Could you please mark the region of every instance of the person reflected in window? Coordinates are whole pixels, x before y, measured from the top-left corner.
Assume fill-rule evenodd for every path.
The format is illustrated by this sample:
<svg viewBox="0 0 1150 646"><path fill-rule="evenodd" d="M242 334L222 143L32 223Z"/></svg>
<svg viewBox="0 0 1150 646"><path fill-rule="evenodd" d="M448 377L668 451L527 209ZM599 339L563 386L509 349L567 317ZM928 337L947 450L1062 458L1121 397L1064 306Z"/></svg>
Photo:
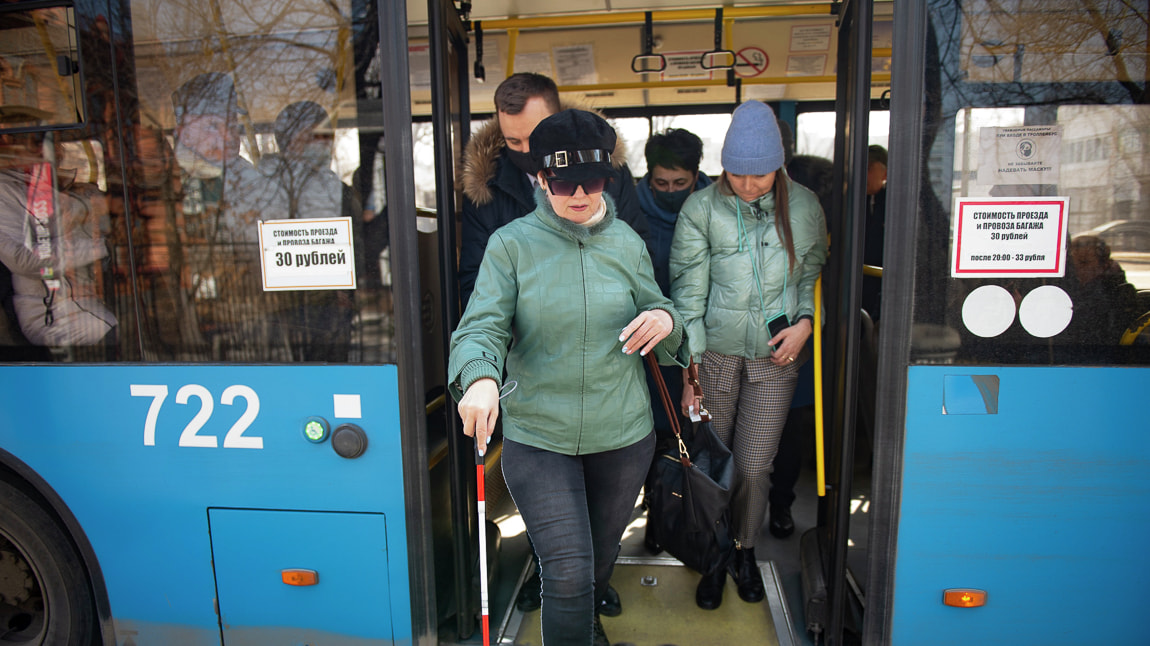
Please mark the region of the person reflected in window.
<svg viewBox="0 0 1150 646"><path fill-rule="evenodd" d="M729 568L736 581L740 598L748 602L762 601L765 591L753 548L765 516L773 461L794 390L803 349L812 332L815 282L828 255L824 215L813 192L789 180L784 169L784 148L774 112L764 103L749 100L734 111L722 150L723 173L714 184L695 193L684 203L675 231L670 260L673 300L686 321L686 346L693 364L697 364L700 393L692 382L685 384L681 404L685 410L703 396L717 434L732 450L738 472L730 505L737 550ZM695 602L707 610L720 606L727 570L720 567L700 579Z"/></svg>
<svg viewBox="0 0 1150 646"><path fill-rule="evenodd" d="M258 169L276 183L275 197L263 211L268 218L307 219L346 217L356 218L361 212L351 188L343 183L333 169L334 132L330 117L323 107L312 101L300 101L288 105L278 114L274 123L274 134L279 153L262 156ZM306 290L281 294L285 310L280 318L292 350L292 358L301 361L348 361L354 304L351 292L344 290Z"/></svg>
<svg viewBox="0 0 1150 646"><path fill-rule="evenodd" d="M609 646L599 617L623 535L654 452L654 433L641 356L653 352L662 363L675 362L683 326L669 299L658 289L644 241L616 218L615 201L605 192L617 139L608 122L593 113L567 109L541 121L529 137L533 161L539 169L535 211L495 231L480 266L472 298L452 339L448 375L466 433L485 448L500 416L500 387L505 374L519 386L503 400L502 468L506 484L520 512L542 570L542 639L550 646Z"/></svg>
<svg viewBox="0 0 1150 646"><path fill-rule="evenodd" d="M101 299L96 284L97 266L109 255L101 225L101 208L78 192L61 189L50 144L44 144L44 134L0 135L0 259L10 276L11 283L0 290L5 296L4 307L17 318L15 327L9 320L5 326L14 338L6 339L6 343L19 346L23 340L15 336L16 326L27 342L38 346L55 347L86 346L114 342L117 320Z"/></svg>
<svg viewBox="0 0 1150 646"><path fill-rule="evenodd" d="M180 258L185 267L176 267L181 285L189 285L204 342L210 344L212 358L272 359L273 344L260 275L257 224L268 205L277 203L277 186L240 155L242 132L239 119L247 113L239 106L233 80L226 73L212 72L201 74L184 83L172 95L175 114L174 151L180 172L182 222Z"/></svg>
<svg viewBox="0 0 1150 646"><path fill-rule="evenodd" d="M1111 258L1111 249L1101 238L1091 235L1080 235L1073 238L1070 244L1070 256L1073 279L1065 283L1073 304L1073 313L1070 323L1058 340L1063 342L1068 355L1097 360L1106 360L1117 356L1117 347L1125 330L1140 314L1136 288L1127 281L1125 273L1117 261Z"/></svg>

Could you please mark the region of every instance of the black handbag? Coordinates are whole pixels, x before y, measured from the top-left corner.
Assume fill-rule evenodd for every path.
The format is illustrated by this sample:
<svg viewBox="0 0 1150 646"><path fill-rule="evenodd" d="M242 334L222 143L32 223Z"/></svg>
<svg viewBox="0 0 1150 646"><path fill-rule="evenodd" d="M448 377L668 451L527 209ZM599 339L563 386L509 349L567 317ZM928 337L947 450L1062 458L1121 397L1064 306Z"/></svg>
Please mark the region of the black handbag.
<svg viewBox="0 0 1150 646"><path fill-rule="evenodd" d="M697 572L707 574L726 567L733 553L734 541L731 534L729 505L735 470L732 454L715 433L708 418L696 424L689 436L684 436L680 429L677 415L653 356L648 354L647 359L650 364L677 441L676 445L655 455L645 494L647 510L648 536L654 539L666 552Z"/></svg>

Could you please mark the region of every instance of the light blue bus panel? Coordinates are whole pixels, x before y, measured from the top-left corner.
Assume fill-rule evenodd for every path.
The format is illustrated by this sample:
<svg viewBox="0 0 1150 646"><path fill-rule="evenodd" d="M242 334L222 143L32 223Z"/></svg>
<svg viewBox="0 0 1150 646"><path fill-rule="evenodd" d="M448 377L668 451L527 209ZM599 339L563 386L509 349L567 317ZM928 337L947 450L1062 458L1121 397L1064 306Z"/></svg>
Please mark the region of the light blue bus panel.
<svg viewBox="0 0 1150 646"><path fill-rule="evenodd" d="M289 645L319 644L346 646L390 643L392 626L388 601L386 523L383 515L322 512L294 512L259 510L211 509L208 514L224 643L228 646L263 646L270 643ZM331 626L337 626L341 635L332 635Z"/></svg>
<svg viewBox="0 0 1150 646"><path fill-rule="evenodd" d="M212 645L242 643L296 644L285 636L284 616L325 644L410 644L411 630L401 442L395 366L116 366L0 366L0 446L22 463L57 494L80 525L103 574L118 644ZM319 572L319 585L287 590L279 575L284 568L310 568ZM301 595L323 596L310 616L297 611ZM264 605L261 598L300 592ZM277 568L245 579L256 568Z"/></svg>
<svg viewBox="0 0 1150 646"><path fill-rule="evenodd" d="M918 365L909 369L905 453L897 545L892 643L896 645L1011 645L1150 644L1150 624L1144 621L1146 576L1150 571L1150 427L1145 406L1150 387L1150 370L1139 368L989 368ZM942 604L945 589L973 589L986 591L986 605L961 609Z"/></svg>

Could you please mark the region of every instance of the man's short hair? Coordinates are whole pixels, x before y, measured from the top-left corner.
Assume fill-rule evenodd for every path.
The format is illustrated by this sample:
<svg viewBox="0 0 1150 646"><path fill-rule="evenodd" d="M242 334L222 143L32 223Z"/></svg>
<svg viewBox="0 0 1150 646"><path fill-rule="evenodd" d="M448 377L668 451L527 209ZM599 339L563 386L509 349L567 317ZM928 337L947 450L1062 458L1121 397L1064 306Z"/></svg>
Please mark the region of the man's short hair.
<svg viewBox="0 0 1150 646"><path fill-rule="evenodd" d="M703 151L703 143L699 137L688 130L676 128L663 131L652 136L648 141L645 147L645 156L649 170L656 166L660 166L669 170L681 169L693 172L698 171Z"/></svg>
<svg viewBox="0 0 1150 646"><path fill-rule="evenodd" d="M888 155L886 149L882 146L877 144L868 145L868 165L876 162L880 163L884 166L887 166Z"/></svg>
<svg viewBox="0 0 1150 646"><path fill-rule="evenodd" d="M511 115L516 115L520 113L529 99L536 97L542 97L547 107L554 113L560 112L560 105L559 94L555 82L548 77L534 73L515 73L504 80L497 88L494 95L494 101L497 111Z"/></svg>

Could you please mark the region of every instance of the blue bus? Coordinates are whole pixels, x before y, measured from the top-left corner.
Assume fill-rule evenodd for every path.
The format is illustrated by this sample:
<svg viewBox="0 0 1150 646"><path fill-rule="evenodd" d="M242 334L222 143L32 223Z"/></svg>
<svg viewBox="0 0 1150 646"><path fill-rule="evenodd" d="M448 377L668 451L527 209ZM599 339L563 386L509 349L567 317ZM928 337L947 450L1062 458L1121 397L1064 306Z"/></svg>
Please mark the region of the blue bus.
<svg viewBox="0 0 1150 646"><path fill-rule="evenodd" d="M558 3L334 0L25 0L0 3L0 567L0 643L59 645L479 644L479 539L487 542L493 642L539 644L537 611L516 607L532 567L530 549L499 475L499 445L487 453L487 521L477 515L473 456L446 391L446 346L460 312L457 280L463 151L474 130L494 115L494 86L514 70L555 77L564 99L601 110L627 142L634 177L643 176L642 141L667 127L687 127L704 138L704 172L720 173L718 149L733 106L750 99L769 102L794 135L796 159L825 163L821 187L833 252L823 274L819 470L804 463L792 537L763 539L766 604L727 603L721 613L699 610L689 600L698 575L642 546L642 508L624 541L616 577L626 611L606 627L628 643L908 644L1147 643L1150 631L1138 618L1140 574L1150 574L1150 442L1140 397L1150 391L1150 216L1140 191L1150 187L1150 114L1147 110L1149 9L1145 3L1075 0L1004 5L983 0L767 2L720 6L687 1ZM872 145L884 147L885 186L867 190ZM797 440L814 444L814 423Z"/></svg>

